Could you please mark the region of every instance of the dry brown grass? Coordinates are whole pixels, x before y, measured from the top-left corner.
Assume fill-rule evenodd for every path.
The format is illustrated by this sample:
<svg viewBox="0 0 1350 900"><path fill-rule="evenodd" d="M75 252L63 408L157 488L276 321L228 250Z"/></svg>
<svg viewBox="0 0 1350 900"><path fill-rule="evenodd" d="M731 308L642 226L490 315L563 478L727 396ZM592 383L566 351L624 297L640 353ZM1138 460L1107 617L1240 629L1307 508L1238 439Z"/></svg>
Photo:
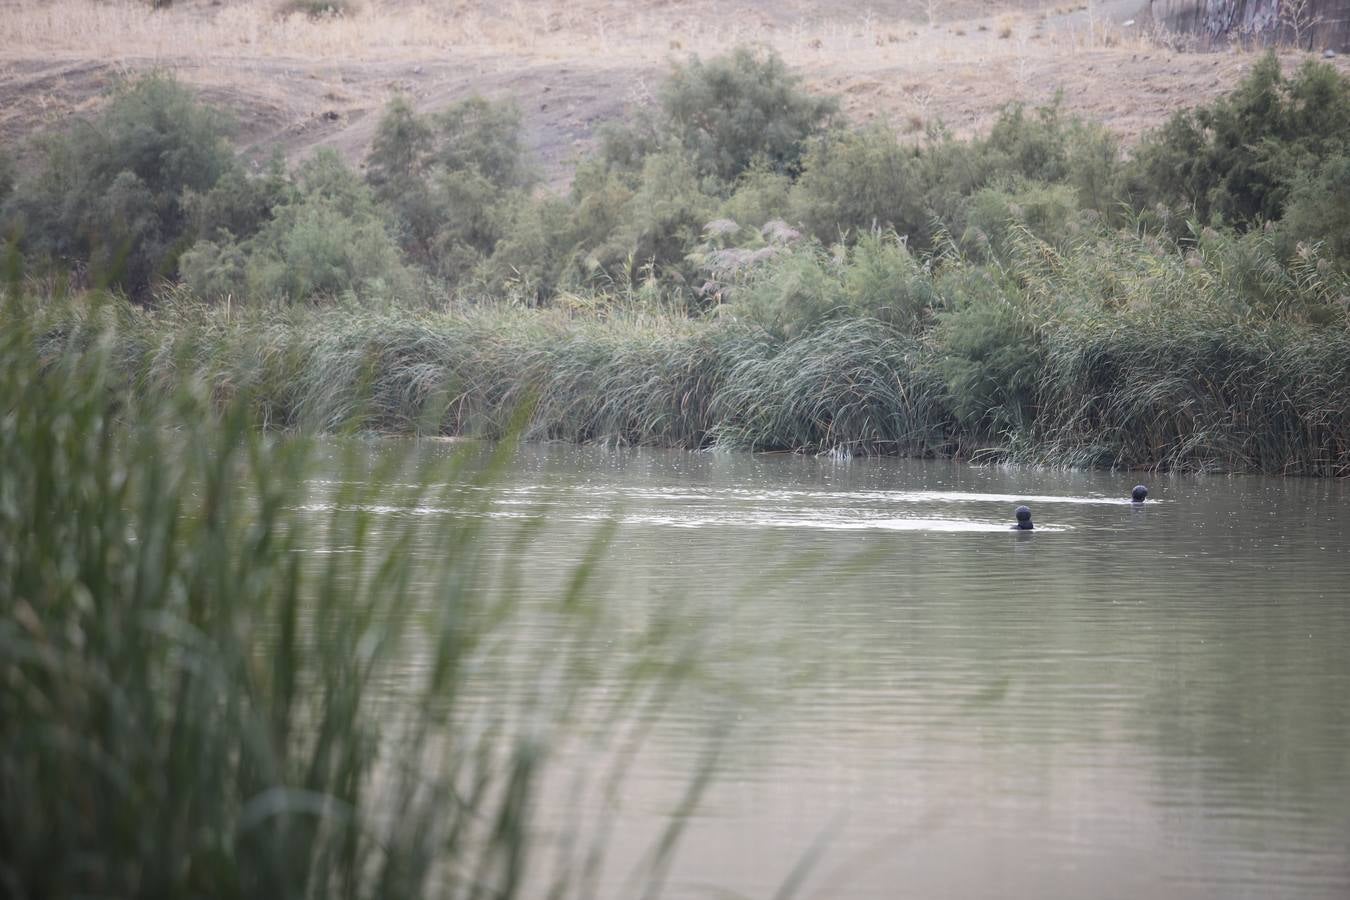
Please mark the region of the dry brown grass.
<svg viewBox="0 0 1350 900"><path fill-rule="evenodd" d="M842 95L845 112L856 121L883 120L911 134L939 121L960 135L979 132L1010 100L1042 105L1061 93L1067 111L1106 123L1129 139L1181 106L1202 101L1231 87L1250 63L1250 54L1188 55L1176 37L1118 24L1130 0L1099 0L1091 7L1016 0L957 0L932 5L926 0L880 0L855 13L823 0L628 0L442 0L361 0L354 14L320 18L278 14L278 0L181 0L158 12L141 0L0 0L0 142L15 141L39 127L91 108L116 74L158 66L199 87L209 101L231 107L241 121L241 142L262 156L277 144L292 155L331 145L356 161L364 155L380 108L395 93L407 94L422 108L436 108L472 93L518 98L537 154L554 183L566 178L576 152L584 152L598 123L621 114L628 103L648 102L668 62L695 53L706 56L746 43L772 48L806 75L809 87Z"/></svg>
<svg viewBox="0 0 1350 900"><path fill-rule="evenodd" d="M86 0L54 0L42 3L20 1L11 5L0 19L0 36L7 53L76 52L92 56L228 58L242 56L322 56L415 48L442 49L474 38L454 17L427 7L408 7L396 15L385 14L380 7L367 7L354 15L314 21L302 13L279 16L273 3L243 2L209 10L194 7L153 10L145 3L125 0L94 4Z"/></svg>
<svg viewBox="0 0 1350 900"><path fill-rule="evenodd" d="M362 3L353 14L314 19L301 10L285 15L275 0L242 0L217 6L188 2L158 11L142 0L10 0L0 6L0 57L29 56L39 53L77 53L84 57L221 59L259 57L372 59L391 52L412 58L451 51L531 53L551 58L585 57L600 53L628 56L666 52L672 46L705 54L748 43L765 45L800 63L811 60L810 50L877 56L908 43L907 51L936 51L943 57L980 57L988 52L988 25L979 19L971 41L951 41L946 38L969 36L959 22L945 34L918 34L907 19L881 19L869 11L853 15L836 11L790 19L769 15L752 2L730 10L710 0L681 4L617 4L599 0L512 2L488 6L462 1L446 3ZM1105 23L1088 34L1079 29L1056 29L1046 48L1100 46L1109 27ZM1000 16L1001 32L1032 15Z"/></svg>

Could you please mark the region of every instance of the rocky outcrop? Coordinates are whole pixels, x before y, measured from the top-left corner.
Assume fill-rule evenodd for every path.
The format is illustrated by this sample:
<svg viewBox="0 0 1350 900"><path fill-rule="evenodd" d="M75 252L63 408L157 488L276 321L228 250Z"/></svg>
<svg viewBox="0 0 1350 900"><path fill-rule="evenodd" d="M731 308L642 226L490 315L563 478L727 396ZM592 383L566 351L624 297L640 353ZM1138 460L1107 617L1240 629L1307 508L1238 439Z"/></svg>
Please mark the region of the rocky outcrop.
<svg viewBox="0 0 1350 900"><path fill-rule="evenodd" d="M1310 50L1350 51L1350 0L1151 0L1150 7L1154 22L1172 32L1193 36L1202 48L1213 48L1235 42L1266 44L1297 43Z"/></svg>

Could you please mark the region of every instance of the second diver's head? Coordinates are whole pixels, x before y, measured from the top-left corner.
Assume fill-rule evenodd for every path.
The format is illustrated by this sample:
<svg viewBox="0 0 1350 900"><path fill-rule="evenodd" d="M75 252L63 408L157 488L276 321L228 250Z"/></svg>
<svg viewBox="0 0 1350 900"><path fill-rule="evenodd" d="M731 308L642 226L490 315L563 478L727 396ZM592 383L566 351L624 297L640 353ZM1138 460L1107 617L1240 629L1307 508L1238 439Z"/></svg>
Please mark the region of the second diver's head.
<svg viewBox="0 0 1350 900"><path fill-rule="evenodd" d="M1142 484L1139 484L1134 487L1131 494L1132 502L1139 503L1143 503L1146 499L1148 495L1148 487Z"/></svg>
<svg viewBox="0 0 1350 900"><path fill-rule="evenodd" d="M1016 528L1020 530L1030 530L1034 528L1029 507L1024 505L1016 507L1015 514L1017 522Z"/></svg>

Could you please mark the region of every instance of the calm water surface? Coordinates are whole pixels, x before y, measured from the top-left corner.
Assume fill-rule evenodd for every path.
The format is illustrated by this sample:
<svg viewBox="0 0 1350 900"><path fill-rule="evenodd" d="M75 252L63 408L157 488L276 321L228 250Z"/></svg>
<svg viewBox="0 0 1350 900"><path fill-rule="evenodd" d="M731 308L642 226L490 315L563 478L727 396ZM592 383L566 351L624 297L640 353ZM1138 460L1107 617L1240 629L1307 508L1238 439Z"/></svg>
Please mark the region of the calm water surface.
<svg viewBox="0 0 1350 900"><path fill-rule="evenodd" d="M798 896L993 898L1347 898L1350 890L1350 485L1327 481L1238 478L1149 478L1153 499L1140 509L1126 499L1137 476L979 468L936 462L855 460L530 446L520 449L493 496L487 538L506 554L522 520L543 523L520 564L526 596L551 597L602 522L618 520L595 583L607 602L641 620L659 609L704 637L704 665L649 735L615 810L553 791L537 814L541 829L563 834L579 817L609 816L615 824L602 888L610 897L630 897L623 878L650 848L713 741L721 747L716 773L674 858L664 897L770 896L813 847L824 848ZM513 636L524 652L546 654L557 637L552 618ZM1016 503L1031 505L1038 530L1028 535L1008 530ZM421 515L432 529L449 509L405 509L390 501L389 515ZM452 453L447 445L427 444L421 453ZM316 504L321 508L326 482L315 479ZM575 751L562 767L589 764Z"/></svg>

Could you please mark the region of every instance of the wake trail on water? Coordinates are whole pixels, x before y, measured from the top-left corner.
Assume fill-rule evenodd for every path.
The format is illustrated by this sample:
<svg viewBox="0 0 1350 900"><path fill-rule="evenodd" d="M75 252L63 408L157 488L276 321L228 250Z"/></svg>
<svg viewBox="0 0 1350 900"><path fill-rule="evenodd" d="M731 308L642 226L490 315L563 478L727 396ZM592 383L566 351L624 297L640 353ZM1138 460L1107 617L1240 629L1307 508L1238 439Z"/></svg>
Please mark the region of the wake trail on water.
<svg viewBox="0 0 1350 900"><path fill-rule="evenodd" d="M1062 496L946 491L831 491L741 488L640 487L532 484L493 488L464 484L464 494L491 491L490 505L486 509L466 510L443 506L375 504L351 506L368 513L409 516L471 515L497 519L543 518L563 522L616 521L623 525L680 528L815 529L838 531L1004 532L1011 528L1004 510L987 517L942 513L943 508L975 504L1026 504L1130 505L1130 500L1103 496ZM334 504L314 503L302 508L314 512L333 512ZM1066 525L1038 524L1036 532L1068 531Z"/></svg>

